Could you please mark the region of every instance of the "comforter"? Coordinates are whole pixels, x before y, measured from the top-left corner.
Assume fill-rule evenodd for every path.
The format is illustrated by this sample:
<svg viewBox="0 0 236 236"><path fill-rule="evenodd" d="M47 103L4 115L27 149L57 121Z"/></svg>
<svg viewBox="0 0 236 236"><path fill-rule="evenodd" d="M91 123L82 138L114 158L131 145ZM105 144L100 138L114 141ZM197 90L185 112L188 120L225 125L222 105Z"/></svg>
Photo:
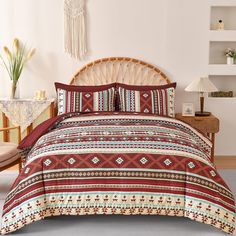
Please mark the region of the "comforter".
<svg viewBox="0 0 236 236"><path fill-rule="evenodd" d="M59 116L48 120L40 125L27 137L23 140L19 147L21 153L25 155L25 166L21 171L6 199L1 222L1 233L6 234L17 230L30 223L50 216L65 215L113 214L136 215L162 215L186 217L196 221L214 226L232 235L235 227L235 209L233 195L218 173L210 159L212 143L206 136L181 121L171 118L139 113L135 114L125 113L100 112L83 114L73 113Z"/></svg>

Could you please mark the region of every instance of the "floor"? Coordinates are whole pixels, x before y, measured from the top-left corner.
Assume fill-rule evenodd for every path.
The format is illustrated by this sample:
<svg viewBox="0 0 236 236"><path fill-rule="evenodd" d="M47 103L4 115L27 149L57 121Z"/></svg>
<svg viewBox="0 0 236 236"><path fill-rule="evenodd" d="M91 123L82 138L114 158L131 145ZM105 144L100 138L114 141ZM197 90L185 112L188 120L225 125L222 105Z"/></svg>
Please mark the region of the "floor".
<svg viewBox="0 0 236 236"><path fill-rule="evenodd" d="M171 235L180 236L207 236L228 235L212 227L183 218L158 216L82 216L78 217L74 216L63 216L61 217L52 217L29 225L14 233L14 235L25 236L49 236L60 236L68 234L70 236L96 236L100 235L105 236L144 236L167 236ZM16 171L6 171L0 173L0 216L6 194L17 175ZM219 171L235 195L236 197L236 170L225 170L223 171Z"/></svg>

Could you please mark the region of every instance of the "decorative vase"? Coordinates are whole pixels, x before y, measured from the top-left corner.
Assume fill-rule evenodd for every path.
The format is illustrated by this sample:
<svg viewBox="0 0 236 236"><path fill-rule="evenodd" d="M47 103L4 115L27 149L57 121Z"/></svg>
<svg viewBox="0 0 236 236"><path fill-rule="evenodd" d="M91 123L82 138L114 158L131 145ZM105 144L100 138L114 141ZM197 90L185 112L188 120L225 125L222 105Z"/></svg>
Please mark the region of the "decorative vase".
<svg viewBox="0 0 236 236"><path fill-rule="evenodd" d="M227 57L227 65L233 65L234 63L234 58L232 57Z"/></svg>
<svg viewBox="0 0 236 236"><path fill-rule="evenodd" d="M224 22L221 20L219 20L217 26L217 30L224 30Z"/></svg>
<svg viewBox="0 0 236 236"><path fill-rule="evenodd" d="M16 82L12 82L11 87L11 92L10 99L15 99L19 98L19 90L18 81Z"/></svg>

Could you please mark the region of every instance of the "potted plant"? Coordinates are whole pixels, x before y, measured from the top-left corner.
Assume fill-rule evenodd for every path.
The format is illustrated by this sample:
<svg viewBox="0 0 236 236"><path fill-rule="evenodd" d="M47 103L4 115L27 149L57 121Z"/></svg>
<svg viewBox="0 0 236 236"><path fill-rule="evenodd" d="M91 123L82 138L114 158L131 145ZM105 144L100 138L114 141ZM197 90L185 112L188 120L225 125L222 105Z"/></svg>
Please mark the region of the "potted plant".
<svg viewBox="0 0 236 236"><path fill-rule="evenodd" d="M225 54L227 58L227 64L229 65L233 65L234 64L234 60L236 57L236 51L234 49L228 48L225 50Z"/></svg>
<svg viewBox="0 0 236 236"><path fill-rule="evenodd" d="M27 49L25 45L22 45L18 39L16 37L13 42L12 50L10 51L8 47L6 46L2 47L5 54L5 57L1 55L0 56L1 59L5 68L6 69L11 80L12 81L11 94L10 99L15 99L16 92L18 81L19 79L25 64L35 53L36 49Z"/></svg>

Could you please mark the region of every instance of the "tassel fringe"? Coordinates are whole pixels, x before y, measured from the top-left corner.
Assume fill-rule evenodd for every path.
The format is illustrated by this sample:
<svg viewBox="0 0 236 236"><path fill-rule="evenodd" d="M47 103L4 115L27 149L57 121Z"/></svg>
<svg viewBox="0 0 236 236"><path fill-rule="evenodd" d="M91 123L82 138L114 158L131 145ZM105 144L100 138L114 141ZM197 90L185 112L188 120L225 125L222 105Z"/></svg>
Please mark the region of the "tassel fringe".
<svg viewBox="0 0 236 236"><path fill-rule="evenodd" d="M86 38L85 16L85 0L64 0L64 43L65 51L73 57L80 60L84 59L85 56L87 51Z"/></svg>

